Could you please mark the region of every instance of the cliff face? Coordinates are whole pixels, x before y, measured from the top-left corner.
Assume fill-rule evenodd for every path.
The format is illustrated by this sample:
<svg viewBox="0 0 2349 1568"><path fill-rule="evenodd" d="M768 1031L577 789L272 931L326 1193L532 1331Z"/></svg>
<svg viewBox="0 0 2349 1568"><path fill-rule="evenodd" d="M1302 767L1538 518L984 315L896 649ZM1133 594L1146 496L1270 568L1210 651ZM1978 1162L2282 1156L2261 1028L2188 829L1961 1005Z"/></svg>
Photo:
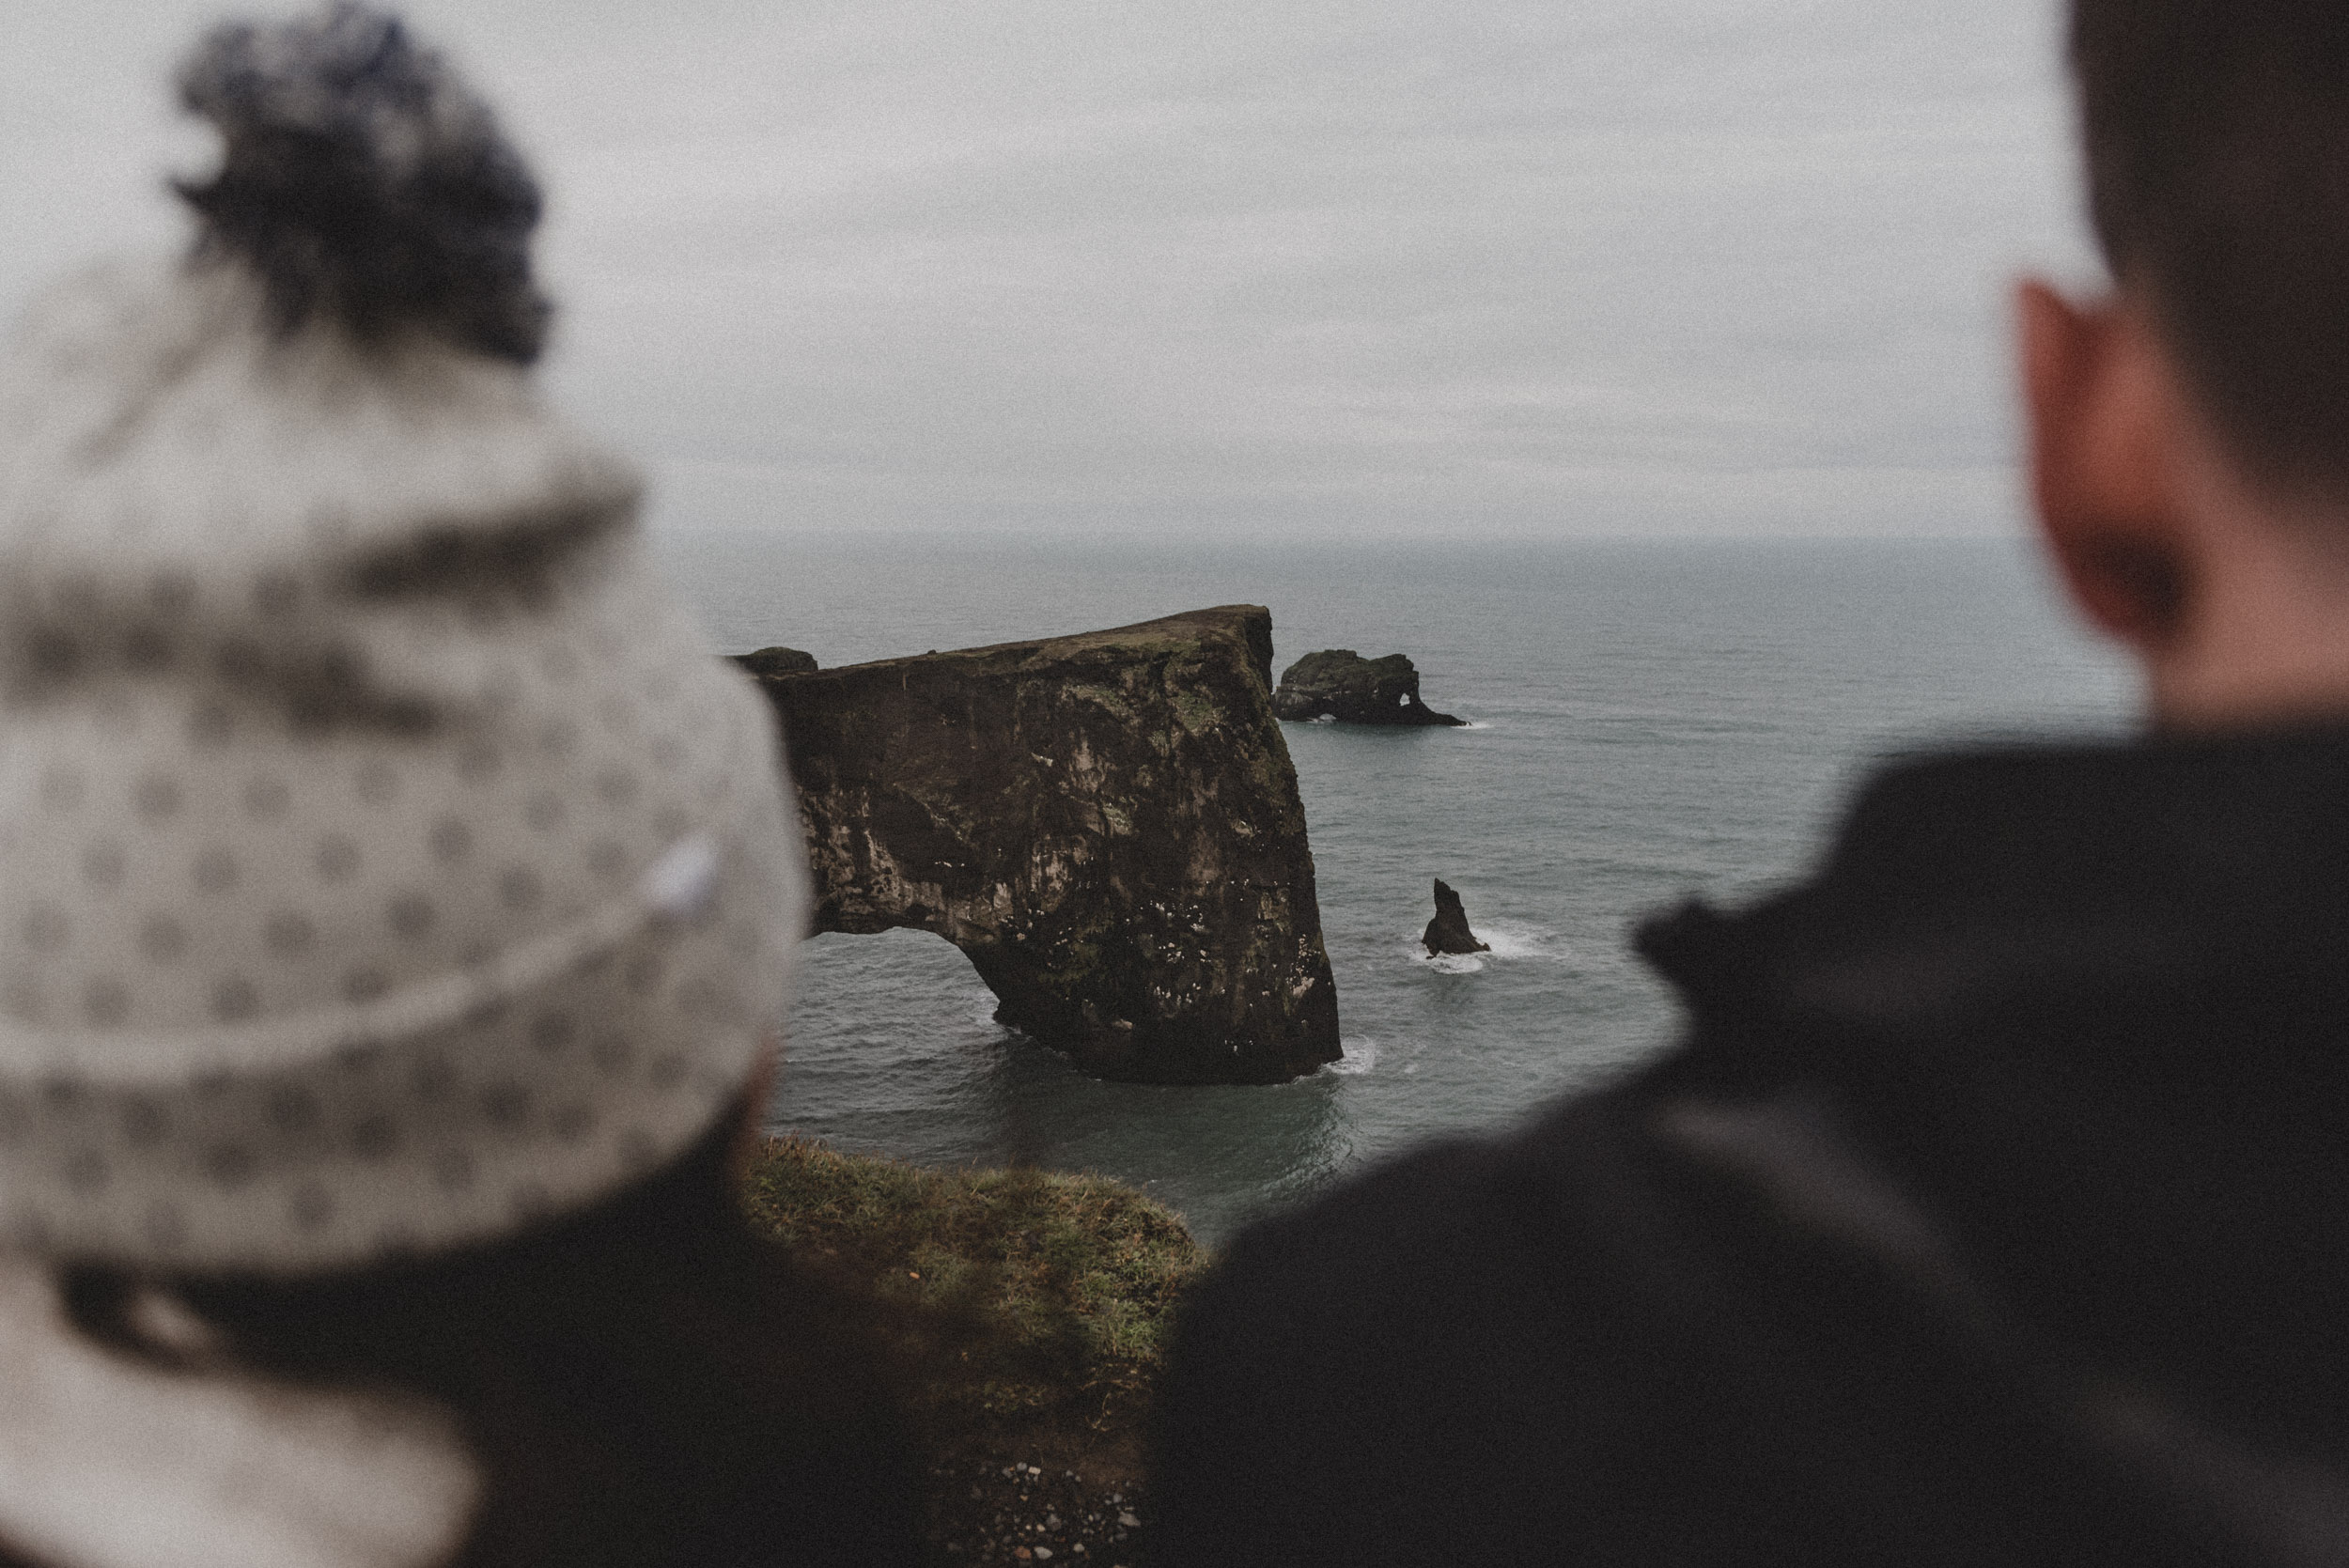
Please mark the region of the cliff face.
<svg viewBox="0 0 2349 1568"><path fill-rule="evenodd" d="M1325 717L1350 722L1409 726L1463 726L1466 721L1429 709L1420 697L1420 677L1409 657L1398 653L1369 660L1349 648L1310 652L1283 674L1271 708L1279 720L1308 721Z"/></svg>
<svg viewBox="0 0 2349 1568"><path fill-rule="evenodd" d="M819 666L813 654L785 646L771 646L752 653L735 656L736 661L747 672L758 676L780 675L815 672Z"/></svg>
<svg viewBox="0 0 2349 1568"><path fill-rule="evenodd" d="M1269 706L1270 613L1258 606L1229 606L1111 630L817 671L757 675L782 718L809 837L820 930L869 933L904 925L940 933L966 953L1000 1001L996 1016L1107 1077L1165 1082L1281 1082L1339 1058L1337 1009L1294 769Z"/></svg>

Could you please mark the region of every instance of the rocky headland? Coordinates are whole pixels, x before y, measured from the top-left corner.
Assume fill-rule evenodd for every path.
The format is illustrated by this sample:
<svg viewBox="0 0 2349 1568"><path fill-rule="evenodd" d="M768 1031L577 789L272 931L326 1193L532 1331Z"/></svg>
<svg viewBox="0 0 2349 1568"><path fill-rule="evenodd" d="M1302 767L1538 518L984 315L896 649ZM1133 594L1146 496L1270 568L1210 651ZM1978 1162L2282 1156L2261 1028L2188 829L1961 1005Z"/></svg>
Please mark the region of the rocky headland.
<svg viewBox="0 0 2349 1568"><path fill-rule="evenodd" d="M782 719L809 842L819 931L872 933L901 926L933 931L960 947L998 1000L997 1017L1105 1077L1162 1083L1283 1082L1341 1057L1335 990L1319 922L1313 864L1294 769L1270 704L1271 621L1262 606L1207 609L1127 628L828 669L776 671L764 653L744 658Z"/></svg>
<svg viewBox="0 0 2349 1568"><path fill-rule="evenodd" d="M801 650L778 645L761 649L752 653L735 656L737 662L753 675L765 676L814 673L819 666L814 655Z"/></svg>
<svg viewBox="0 0 2349 1568"><path fill-rule="evenodd" d="M1349 648L1310 652L1283 672L1272 702L1274 715L1281 720L1308 721L1326 718L1347 722L1407 726L1462 726L1467 721L1428 708L1420 696L1420 677L1409 657L1398 653L1369 660Z"/></svg>
<svg viewBox="0 0 2349 1568"><path fill-rule="evenodd" d="M1435 914L1423 933L1423 944L1430 956L1448 955L1468 955L1490 951L1489 945L1476 938L1468 922L1461 898L1447 883L1439 878L1434 881Z"/></svg>

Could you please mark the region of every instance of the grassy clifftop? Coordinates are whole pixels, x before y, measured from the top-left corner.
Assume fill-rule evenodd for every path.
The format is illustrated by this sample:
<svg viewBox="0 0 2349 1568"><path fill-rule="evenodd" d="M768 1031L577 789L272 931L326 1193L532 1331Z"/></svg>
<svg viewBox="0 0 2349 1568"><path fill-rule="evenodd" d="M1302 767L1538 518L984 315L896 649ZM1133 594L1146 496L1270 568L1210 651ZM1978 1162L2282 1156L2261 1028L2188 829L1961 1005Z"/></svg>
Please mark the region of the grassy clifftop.
<svg viewBox="0 0 2349 1568"><path fill-rule="evenodd" d="M1178 1216L1132 1188L1104 1178L1019 1170L932 1172L786 1138L763 1140L746 1174L746 1205L754 1223L811 1265L879 1301L916 1376L912 1415L933 1456L932 1545L959 1561L1029 1560L1022 1548L1068 1551L1079 1539L1093 1543L1076 1560L1140 1562L1140 1529L1118 1521L1138 1517L1143 1429L1180 1298L1206 1262Z"/></svg>
<svg viewBox="0 0 2349 1568"><path fill-rule="evenodd" d="M889 1160L842 1155L820 1144L786 1138L765 1140L746 1182L748 1209L758 1227L809 1258L848 1272L885 1297L965 1317L1006 1367L1038 1360L1092 1382L1145 1380L1159 1363L1172 1310L1205 1259L1179 1217L1131 1188L1105 1178L1019 1170L926 1171ZM1041 1401L1061 1390L1035 1388L1004 1396Z"/></svg>

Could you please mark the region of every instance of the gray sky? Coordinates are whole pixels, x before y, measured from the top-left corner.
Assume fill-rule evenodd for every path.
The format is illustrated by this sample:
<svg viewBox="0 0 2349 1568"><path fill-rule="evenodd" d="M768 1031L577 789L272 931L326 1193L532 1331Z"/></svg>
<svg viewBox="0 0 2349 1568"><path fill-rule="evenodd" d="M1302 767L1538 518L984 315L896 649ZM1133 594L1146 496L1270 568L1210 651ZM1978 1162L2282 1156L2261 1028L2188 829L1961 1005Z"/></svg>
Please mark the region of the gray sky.
<svg viewBox="0 0 2349 1568"><path fill-rule="evenodd" d="M2025 266L2089 281L2049 4L2033 0L422 0L406 13L492 97L551 192L540 265L564 311L550 373L566 405L651 470L657 521L796 528L983 526L1234 536L1678 533L2000 533L2020 526L2006 342L2006 282ZM170 112L167 70L209 20L285 9L168 0L0 0L0 299L11 313L42 280L97 254L178 243L183 226L159 180L205 163L208 139Z"/></svg>

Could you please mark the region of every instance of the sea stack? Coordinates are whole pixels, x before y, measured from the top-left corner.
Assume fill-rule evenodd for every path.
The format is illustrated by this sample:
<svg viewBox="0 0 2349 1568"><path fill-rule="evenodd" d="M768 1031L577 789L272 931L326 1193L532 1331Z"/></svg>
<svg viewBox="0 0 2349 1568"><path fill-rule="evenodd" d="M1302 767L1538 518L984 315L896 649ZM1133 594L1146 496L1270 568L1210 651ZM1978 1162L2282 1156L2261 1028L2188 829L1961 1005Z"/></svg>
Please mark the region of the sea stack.
<svg viewBox="0 0 2349 1568"><path fill-rule="evenodd" d="M959 946L999 1001L995 1018L1070 1055L1097 1076L1156 1083L1281 1083L1340 1059L1336 992L1320 924L1312 856L1294 768L1268 701L1273 627L1265 608L1237 604L1087 633L831 668L755 674L781 720L807 839L818 931L873 933L902 926L931 931Z"/></svg>
<svg viewBox="0 0 2349 1568"><path fill-rule="evenodd" d="M1489 945L1478 939L1469 925L1460 896L1446 883L1439 878L1434 881L1435 915L1423 931L1423 942L1429 955L1466 955L1490 951Z"/></svg>
<svg viewBox="0 0 2349 1568"><path fill-rule="evenodd" d="M1395 726L1463 726L1466 721L1429 709L1420 698L1418 674L1409 657L1398 653L1369 660L1349 648L1311 652L1285 670L1271 701L1275 717L1286 721L1330 719L1341 722Z"/></svg>

